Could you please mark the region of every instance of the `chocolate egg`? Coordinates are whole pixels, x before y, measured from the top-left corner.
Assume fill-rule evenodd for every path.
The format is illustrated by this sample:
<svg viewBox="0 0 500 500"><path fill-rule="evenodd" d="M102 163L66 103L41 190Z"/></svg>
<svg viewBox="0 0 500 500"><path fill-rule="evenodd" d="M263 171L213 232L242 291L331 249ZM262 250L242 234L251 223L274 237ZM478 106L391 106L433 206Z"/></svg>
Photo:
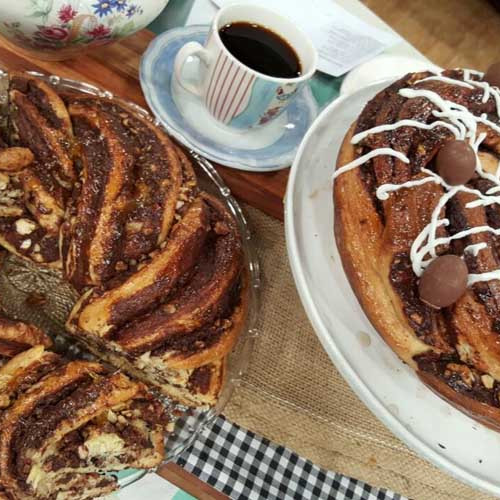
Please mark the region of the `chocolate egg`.
<svg viewBox="0 0 500 500"><path fill-rule="evenodd" d="M445 143L438 152L436 159L436 169L439 175L450 185L459 185L467 183L471 179L474 174L476 165L476 157L473 149L467 142L459 140L452 140Z"/></svg>
<svg viewBox="0 0 500 500"><path fill-rule="evenodd" d="M499 62L492 64L488 69L483 77L484 81L488 82L490 85L495 86L500 88L500 62Z"/></svg>
<svg viewBox="0 0 500 500"><path fill-rule="evenodd" d="M459 257L455 255L444 255L438 257L430 263L422 275L418 287L419 293L421 300L430 306L436 308L448 307L454 303L463 295L467 288L468 270L464 261Z"/></svg>

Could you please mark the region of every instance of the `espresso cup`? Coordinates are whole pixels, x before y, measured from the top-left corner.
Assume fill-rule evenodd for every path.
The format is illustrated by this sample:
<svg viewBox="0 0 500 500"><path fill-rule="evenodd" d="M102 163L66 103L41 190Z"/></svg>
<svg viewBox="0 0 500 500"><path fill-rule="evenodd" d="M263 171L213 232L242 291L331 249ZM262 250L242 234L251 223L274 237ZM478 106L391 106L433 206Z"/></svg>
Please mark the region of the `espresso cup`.
<svg viewBox="0 0 500 500"><path fill-rule="evenodd" d="M183 88L201 98L208 112L221 124L241 130L245 130L262 125L279 116L297 95L302 86L313 76L317 66L317 52L309 38L289 20L266 8L249 4L231 4L217 13L204 46L196 42L189 42L180 49L175 59L174 76ZM278 35L292 47L297 55L301 66L301 75L293 78L274 77L259 72L247 66L232 55L221 40L219 32L224 26L237 22L254 23L267 29ZM193 57L198 58L200 63L196 81L188 81L183 75L183 68L187 59Z"/></svg>

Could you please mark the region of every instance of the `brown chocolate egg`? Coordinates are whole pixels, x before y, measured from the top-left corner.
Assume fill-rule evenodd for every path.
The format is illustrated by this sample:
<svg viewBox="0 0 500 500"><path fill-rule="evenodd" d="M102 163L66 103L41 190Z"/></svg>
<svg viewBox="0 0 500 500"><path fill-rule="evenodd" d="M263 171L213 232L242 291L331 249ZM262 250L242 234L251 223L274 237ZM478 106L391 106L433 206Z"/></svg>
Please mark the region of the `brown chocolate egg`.
<svg viewBox="0 0 500 500"><path fill-rule="evenodd" d="M450 185L459 185L467 183L471 179L474 174L476 165L476 157L473 149L467 142L459 140L452 140L445 143L438 152L436 159L436 169L439 175Z"/></svg>
<svg viewBox="0 0 500 500"><path fill-rule="evenodd" d="M488 82L490 85L495 86L500 88L500 62L499 62L492 64L488 69L483 77L484 81Z"/></svg>
<svg viewBox="0 0 500 500"><path fill-rule="evenodd" d="M467 288L468 270L464 261L459 257L455 255L444 255L438 257L430 263L422 275L418 287L419 293L421 300L432 307L437 308L448 307L457 301L465 292Z"/></svg>

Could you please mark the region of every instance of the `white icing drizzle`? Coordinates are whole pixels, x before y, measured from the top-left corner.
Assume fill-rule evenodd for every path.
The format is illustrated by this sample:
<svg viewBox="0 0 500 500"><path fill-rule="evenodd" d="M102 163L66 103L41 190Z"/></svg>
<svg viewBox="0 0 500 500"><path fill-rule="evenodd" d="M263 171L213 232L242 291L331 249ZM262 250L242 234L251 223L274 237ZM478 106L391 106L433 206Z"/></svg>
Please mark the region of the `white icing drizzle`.
<svg viewBox="0 0 500 500"><path fill-rule="evenodd" d="M456 71L458 71L462 70L464 75L464 79L470 80L470 75L476 75L482 78L484 77L484 73L480 71L472 69L470 69L464 68L466 69L455 68Z"/></svg>
<svg viewBox="0 0 500 500"><path fill-rule="evenodd" d="M335 171L333 178L334 179L343 173L353 169L363 164L367 161L375 157L382 155L386 155L395 157L405 163L409 163L409 159L402 153L395 150L391 148L378 148L380 149L375 149L351 162L343 166Z"/></svg>
<svg viewBox="0 0 500 500"><path fill-rule="evenodd" d="M482 81L480 82L471 78L471 75L476 75L481 78L485 75L480 71L475 71L471 69L464 69L463 71L464 81L470 84L483 89L483 95L482 104L486 103L490 97L490 93L495 101L497 108L497 114L500 118L500 93L498 88L492 86L487 82ZM453 81L457 82L460 80L455 80Z"/></svg>
<svg viewBox="0 0 500 500"><path fill-rule="evenodd" d="M357 144L363 140L368 136L374 134L394 130L401 127L410 126L426 130L430 130L439 126L446 128L452 132L455 135L456 139L460 139L460 130L455 126L443 121L436 121L430 124L423 123L416 120L404 119L392 124L380 125L354 135L351 141L352 144Z"/></svg>
<svg viewBox="0 0 500 500"><path fill-rule="evenodd" d="M500 134L500 127L488 119L485 113L478 117L474 115L464 106L445 99L435 92L427 89L404 88L399 90L399 94L408 99L425 97L437 108L431 112L437 118L443 118L448 121L438 120L430 124L409 119L401 120L392 124L380 125L359 133L352 137L351 143L356 145L369 135L394 130L398 128L408 126L428 130L441 126L451 131L457 140L468 140L476 156L476 171L479 176L496 184L484 194L478 190L463 185L450 186L437 174L425 168L420 169L429 176L397 184L385 184L378 187L375 195L381 200L387 200L392 192L405 188L409 188L432 182L443 186L446 191L435 206L428 225L418 235L411 246L410 255L413 271L417 276L421 276L426 267L437 257L437 248L442 245L449 245L451 241L484 232L500 235L500 229L495 229L489 226L479 226L468 229L447 237L437 237L437 232L440 227L449 225L449 219L439 217L448 201L459 192L466 192L476 195L477 199L466 204L466 209L496 203L500 205L500 196L492 196L500 190L500 161L494 175L484 171L478 153L479 147L486 138L488 133L482 132L477 137L477 126L480 122ZM471 75L484 76L479 71L463 70L463 81L440 75L431 76L420 80L415 83L432 80L439 81L472 89L476 87L483 89L483 104L492 96L496 102L497 112L500 118L500 91L486 82L479 82L471 79ZM333 179L345 172L355 168L378 155L389 155L399 159L405 163L409 163L407 156L391 148L378 148L343 166L334 173ZM500 269L478 274L469 274L468 284L500 278ZM488 247L486 242L468 245L463 251L477 257L480 250Z"/></svg>
<svg viewBox="0 0 500 500"><path fill-rule="evenodd" d="M448 83L467 88L471 89L475 88L471 84L466 82L467 81L462 81L456 80L452 78L446 77L439 75L435 75L437 76L432 76L421 79L415 82L415 83L419 83L427 81L441 81L445 83Z"/></svg>
<svg viewBox="0 0 500 500"><path fill-rule="evenodd" d="M408 181L404 183L400 184L385 184L378 187L376 191L376 196L381 200L388 200L390 192L396 191L402 188L408 188L416 186L422 185L429 182L437 182L434 177L427 177L419 179Z"/></svg>
<svg viewBox="0 0 500 500"><path fill-rule="evenodd" d="M484 249L488 247L488 246L486 242L482 242L480 243L474 244L468 245L468 246L464 248L464 253L468 253L474 256L475 258L479 253L479 251Z"/></svg>
<svg viewBox="0 0 500 500"><path fill-rule="evenodd" d="M488 272L480 273L476 274L472 273L468 275L468 286L470 286L474 284L474 283L488 281L496 279L500 279L500 269Z"/></svg>

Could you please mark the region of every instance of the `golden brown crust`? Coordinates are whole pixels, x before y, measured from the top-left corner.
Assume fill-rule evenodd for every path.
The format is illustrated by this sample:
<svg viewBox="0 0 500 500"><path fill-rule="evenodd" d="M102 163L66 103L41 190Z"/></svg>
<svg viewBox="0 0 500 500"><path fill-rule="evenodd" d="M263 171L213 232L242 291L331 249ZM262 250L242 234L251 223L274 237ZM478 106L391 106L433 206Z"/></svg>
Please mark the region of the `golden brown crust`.
<svg viewBox="0 0 500 500"><path fill-rule="evenodd" d="M40 345L47 347L52 346L52 340L42 330L35 326L23 322L11 320L0 315L0 355L11 357L33 346Z"/></svg>
<svg viewBox="0 0 500 500"><path fill-rule="evenodd" d="M57 354L51 352L47 352L42 345L37 345L17 355L2 367L0 369L0 410L7 408L15 398L18 391L24 391L39 381L44 375L57 368L60 363L61 359Z"/></svg>
<svg viewBox="0 0 500 500"><path fill-rule="evenodd" d="M429 346L418 340L402 311L401 301L392 288L387 278L392 255L382 254L382 247L384 228L373 206L372 201L363 184L358 171L354 169L338 177L334 185L335 233L337 245L347 277L362 307L377 331L404 362L415 368L414 356L429 350ZM337 160L337 167L342 166L355 159L356 153L351 140L356 124L353 124L346 135Z"/></svg>
<svg viewBox="0 0 500 500"><path fill-rule="evenodd" d="M10 147L12 148L0 149L0 171L12 173L20 171L29 166L33 162L34 158L33 154L30 149L18 147Z"/></svg>
<svg viewBox="0 0 500 500"><path fill-rule="evenodd" d="M420 86L470 108L477 115L495 108L494 102L481 102L482 91L434 81L417 83L428 74L410 74L383 91L372 100L346 134L337 159L337 169L375 148L391 147L408 155L411 163L407 165L386 155L380 155L359 168L355 168L336 177L333 190L335 217L334 232L345 273L361 306L375 328L401 359L415 370L424 383L459 409L488 426L500 431L499 385L500 375L500 351L498 347L498 324L500 285L497 279L475 284L451 307L441 311L432 309L419 299L416 285L418 281L411 267L409 249L416 237L428 223L432 212L443 191L440 186L430 183L396 191L386 200L378 200L374 192L380 185L388 183L398 184L423 176L418 167L434 168L433 158L440 146L451 137L449 131L417 132L411 127L402 127L395 132L373 134L354 147L351 142L353 134L375 126L394 122L406 118L431 121L432 105L424 98L404 99L398 95L398 88ZM497 207L467 207L477 196L460 191L447 204L446 217L450 219L449 226L438 230L439 237L457 233L471 227L489 225L497 228ZM498 240L488 232L469 235L463 242L438 247L438 253L461 253L466 245L486 243L485 249L477 255L464 256L470 272L483 273L498 269ZM481 128L487 132L480 155L484 171L495 173L498 161L500 134L490 128ZM485 179L473 178L471 186L484 192L490 187ZM463 75L460 71L449 71L446 75L460 79Z"/></svg>
<svg viewBox="0 0 500 500"><path fill-rule="evenodd" d="M194 260L198 256L206 236L208 227L207 211L200 199L192 205L186 215L174 229L167 244L150 262L119 286L101 294L97 291L89 296L84 295L74 308L68 320L68 328L74 331L75 327L83 332L100 337L104 337L117 328L142 312L146 312L157 304L165 296L170 292L184 272L191 268Z"/></svg>

